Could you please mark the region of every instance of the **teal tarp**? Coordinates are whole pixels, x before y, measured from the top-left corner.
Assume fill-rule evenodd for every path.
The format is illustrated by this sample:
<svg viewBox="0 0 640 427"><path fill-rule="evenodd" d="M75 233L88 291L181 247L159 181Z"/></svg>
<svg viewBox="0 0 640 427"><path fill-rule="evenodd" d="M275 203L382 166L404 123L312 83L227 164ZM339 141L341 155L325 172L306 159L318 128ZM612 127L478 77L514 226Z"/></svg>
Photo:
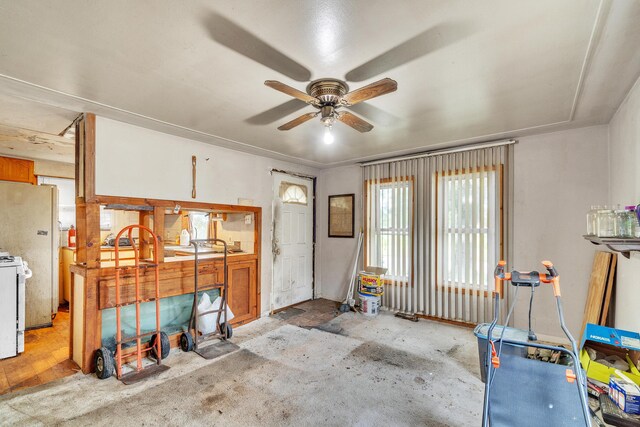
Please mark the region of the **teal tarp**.
<svg viewBox="0 0 640 427"><path fill-rule="evenodd" d="M193 293L160 299L161 330L169 334L183 331L187 329L192 309L193 299ZM116 317L115 308L102 309L102 345L115 351ZM141 333L146 333L155 330L155 301L140 304ZM135 304L121 308L121 324L123 337L134 336L136 331L135 317ZM220 294L218 289L207 291L212 301L216 299ZM135 345L135 342L131 342L127 345ZM149 341L149 336L142 341Z"/></svg>

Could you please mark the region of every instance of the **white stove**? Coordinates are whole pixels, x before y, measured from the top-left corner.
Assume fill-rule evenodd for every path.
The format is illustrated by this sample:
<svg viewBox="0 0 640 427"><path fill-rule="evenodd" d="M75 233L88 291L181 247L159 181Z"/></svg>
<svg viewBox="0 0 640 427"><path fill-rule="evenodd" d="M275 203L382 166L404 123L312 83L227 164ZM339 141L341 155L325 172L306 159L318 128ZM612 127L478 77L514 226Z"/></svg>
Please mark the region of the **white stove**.
<svg viewBox="0 0 640 427"><path fill-rule="evenodd" d="M16 356L24 351L25 307L25 284L26 278L30 277L31 273L26 265L19 256L12 256L5 252L0 252L0 359Z"/></svg>

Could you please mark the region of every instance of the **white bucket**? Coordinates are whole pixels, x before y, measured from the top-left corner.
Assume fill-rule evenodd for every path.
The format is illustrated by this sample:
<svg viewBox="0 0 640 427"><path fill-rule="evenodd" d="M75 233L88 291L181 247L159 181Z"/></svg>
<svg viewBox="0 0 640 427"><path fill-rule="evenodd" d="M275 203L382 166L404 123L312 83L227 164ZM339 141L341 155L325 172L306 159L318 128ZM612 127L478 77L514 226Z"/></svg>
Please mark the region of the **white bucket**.
<svg viewBox="0 0 640 427"><path fill-rule="evenodd" d="M380 301L380 297L376 296L359 293L359 295L361 302L360 307L361 305L361 311L364 315L369 316L376 316L379 311Z"/></svg>

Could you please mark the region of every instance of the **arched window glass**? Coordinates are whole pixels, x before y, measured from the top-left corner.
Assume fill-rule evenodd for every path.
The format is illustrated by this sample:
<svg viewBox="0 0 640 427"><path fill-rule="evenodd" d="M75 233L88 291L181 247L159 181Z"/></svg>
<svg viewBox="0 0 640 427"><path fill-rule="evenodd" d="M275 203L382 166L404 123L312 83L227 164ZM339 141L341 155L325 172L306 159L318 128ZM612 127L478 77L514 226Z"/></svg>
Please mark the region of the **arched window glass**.
<svg viewBox="0 0 640 427"><path fill-rule="evenodd" d="M306 186L302 186L294 183L282 182L280 185L280 197L283 203L291 203L296 204L307 205L307 190Z"/></svg>

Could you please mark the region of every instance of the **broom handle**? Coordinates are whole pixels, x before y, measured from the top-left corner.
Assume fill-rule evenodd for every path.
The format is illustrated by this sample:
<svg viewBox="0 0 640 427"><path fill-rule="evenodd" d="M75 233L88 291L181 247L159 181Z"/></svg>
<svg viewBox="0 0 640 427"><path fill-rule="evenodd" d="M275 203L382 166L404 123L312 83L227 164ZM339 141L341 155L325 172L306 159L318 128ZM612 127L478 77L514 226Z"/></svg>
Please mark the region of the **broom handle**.
<svg viewBox="0 0 640 427"><path fill-rule="evenodd" d="M360 253L362 245L363 236L363 232L360 230L358 239L358 243L356 255L352 272L349 286L347 296L347 303L349 303L349 300L353 299L355 282L355 278L357 271L357 266Z"/></svg>

